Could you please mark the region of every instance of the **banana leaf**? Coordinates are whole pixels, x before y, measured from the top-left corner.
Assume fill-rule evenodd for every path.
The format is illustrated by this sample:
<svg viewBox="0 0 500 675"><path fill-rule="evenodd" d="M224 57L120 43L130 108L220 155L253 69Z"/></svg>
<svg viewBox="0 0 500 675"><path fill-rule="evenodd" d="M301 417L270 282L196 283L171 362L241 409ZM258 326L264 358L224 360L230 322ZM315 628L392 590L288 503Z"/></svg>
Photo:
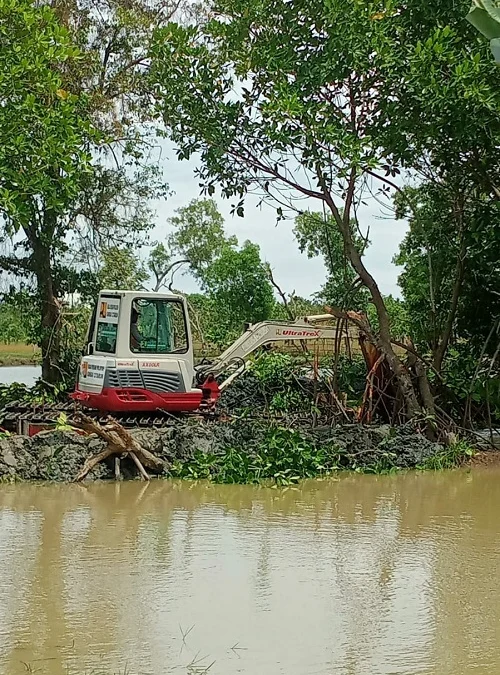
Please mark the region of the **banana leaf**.
<svg viewBox="0 0 500 675"><path fill-rule="evenodd" d="M469 13L466 18L477 30L490 40L491 49L497 63L500 63L500 6L498 2L494 0L473 0L473 4Z"/></svg>

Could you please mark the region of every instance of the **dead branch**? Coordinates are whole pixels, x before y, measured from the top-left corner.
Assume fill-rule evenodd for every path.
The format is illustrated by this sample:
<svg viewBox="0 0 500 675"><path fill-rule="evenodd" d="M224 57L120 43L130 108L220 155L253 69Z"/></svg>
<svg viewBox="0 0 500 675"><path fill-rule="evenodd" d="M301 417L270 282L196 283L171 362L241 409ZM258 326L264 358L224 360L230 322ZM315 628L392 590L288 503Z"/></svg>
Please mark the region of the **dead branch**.
<svg viewBox="0 0 500 675"><path fill-rule="evenodd" d="M372 344L377 345L378 341L369 324L366 316L359 312L351 311L344 311L334 307L326 306L325 310L337 318L355 324L360 330L369 340Z"/></svg>
<svg viewBox="0 0 500 675"><path fill-rule="evenodd" d="M112 446L108 446L107 448L93 457L87 459L82 469L79 473L75 478L75 482L79 482L83 480L94 467L98 464L103 461L116 452L116 448Z"/></svg>
<svg viewBox="0 0 500 675"><path fill-rule="evenodd" d="M147 481L151 480L137 456L134 452L130 452L129 454L136 465L138 469L142 479Z"/></svg>
<svg viewBox="0 0 500 675"><path fill-rule="evenodd" d="M117 454L117 456L115 456L114 468L115 472L115 480L120 482L121 478L120 463L120 458Z"/></svg>
<svg viewBox="0 0 500 675"><path fill-rule="evenodd" d="M117 427L115 430L118 435L126 447L133 451L143 464L149 468L160 472L164 466L163 461L159 459L153 454L141 446L139 444L131 435L128 431L116 422Z"/></svg>
<svg viewBox="0 0 500 675"><path fill-rule="evenodd" d="M150 478L143 465L157 472L161 472L164 467L163 461L141 446L126 429L121 426L117 421L110 417L104 426L84 415L80 414L72 421L72 425L85 431L90 434L95 434L104 440L108 446L96 455L86 460L84 466L75 479L76 482L82 481L95 466L112 455L116 455L116 459L129 455L137 467L142 479L149 480ZM119 476L119 463L115 464L115 476Z"/></svg>

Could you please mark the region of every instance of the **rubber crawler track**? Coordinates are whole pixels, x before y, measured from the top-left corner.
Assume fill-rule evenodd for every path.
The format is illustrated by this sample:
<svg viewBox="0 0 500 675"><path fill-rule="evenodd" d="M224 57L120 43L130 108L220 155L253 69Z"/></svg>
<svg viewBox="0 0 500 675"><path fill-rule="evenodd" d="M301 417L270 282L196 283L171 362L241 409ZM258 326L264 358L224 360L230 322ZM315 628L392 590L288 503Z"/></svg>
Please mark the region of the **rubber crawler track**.
<svg viewBox="0 0 500 675"><path fill-rule="evenodd" d="M83 413L102 424L108 420L109 415L100 411L81 407L78 403L73 402L50 404L38 404L34 405L24 401L15 401L7 405L0 413L0 427L9 432L18 433L23 421L29 422L38 425L55 425L63 412L66 416L70 425L72 416L78 413ZM159 410L157 413L141 414L134 415L129 413L125 414L115 413L111 416L126 428L160 428L175 425L179 420L189 418L214 419L218 416L211 410L206 409L188 413L174 414Z"/></svg>

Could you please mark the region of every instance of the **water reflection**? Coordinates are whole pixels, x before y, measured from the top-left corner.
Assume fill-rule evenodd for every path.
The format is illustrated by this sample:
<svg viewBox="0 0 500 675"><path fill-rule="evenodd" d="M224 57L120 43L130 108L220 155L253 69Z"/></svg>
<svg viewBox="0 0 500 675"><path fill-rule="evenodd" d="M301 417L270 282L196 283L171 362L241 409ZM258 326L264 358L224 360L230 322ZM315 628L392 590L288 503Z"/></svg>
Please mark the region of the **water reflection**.
<svg viewBox="0 0 500 675"><path fill-rule="evenodd" d="M498 470L387 477L351 476L331 481L314 481L285 490L245 486L224 486L170 482L56 486L0 486L0 672L14 674L32 671L54 675L89 671L143 673L189 673L192 660L200 667L215 661L211 674L370 675L396 673L439 675L492 674L500 671L500 607L498 601L500 527L497 515L500 505Z"/></svg>

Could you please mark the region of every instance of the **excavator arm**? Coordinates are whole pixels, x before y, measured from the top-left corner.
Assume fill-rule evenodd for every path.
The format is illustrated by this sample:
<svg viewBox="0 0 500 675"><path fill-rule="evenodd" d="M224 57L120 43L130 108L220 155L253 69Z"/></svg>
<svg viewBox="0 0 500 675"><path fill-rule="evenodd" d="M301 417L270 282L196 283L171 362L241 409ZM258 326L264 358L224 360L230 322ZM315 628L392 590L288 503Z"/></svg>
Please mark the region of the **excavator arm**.
<svg viewBox="0 0 500 675"><path fill-rule="evenodd" d="M196 369L199 382L210 376L216 377L230 369L234 370L229 377L218 387L221 392L246 368L246 361L250 354L263 345L273 342L296 340L334 339L338 337L338 329L334 326L322 326L317 324L333 318L330 314L303 317L291 322L277 321L265 321L250 325L246 331L216 359L208 364L200 364Z"/></svg>

